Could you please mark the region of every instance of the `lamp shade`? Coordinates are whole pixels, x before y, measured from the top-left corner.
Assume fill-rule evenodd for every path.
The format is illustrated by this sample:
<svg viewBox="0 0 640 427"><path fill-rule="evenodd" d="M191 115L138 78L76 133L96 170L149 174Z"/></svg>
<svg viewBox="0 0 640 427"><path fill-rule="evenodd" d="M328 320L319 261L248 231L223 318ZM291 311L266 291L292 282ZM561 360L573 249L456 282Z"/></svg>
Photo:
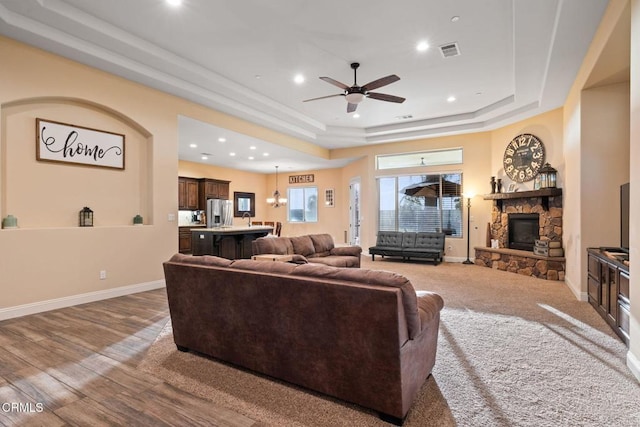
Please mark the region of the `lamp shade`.
<svg viewBox="0 0 640 427"><path fill-rule="evenodd" d="M355 93L350 93L345 96L346 100L350 103L353 104L357 104L359 103L363 100L364 96L362 93L354 92Z"/></svg>

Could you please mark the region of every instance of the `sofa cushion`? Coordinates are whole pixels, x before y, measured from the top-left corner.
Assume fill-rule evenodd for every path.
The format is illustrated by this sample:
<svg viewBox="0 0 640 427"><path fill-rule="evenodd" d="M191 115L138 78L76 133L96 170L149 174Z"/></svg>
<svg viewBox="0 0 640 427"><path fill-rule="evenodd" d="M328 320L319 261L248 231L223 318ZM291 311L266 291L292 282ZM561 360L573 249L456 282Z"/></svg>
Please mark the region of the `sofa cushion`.
<svg viewBox="0 0 640 427"><path fill-rule="evenodd" d="M315 257L310 257L309 262L313 263L326 265L336 267L351 268L355 268L359 267L360 263L359 257L341 255L340 256L327 255L329 256Z"/></svg>
<svg viewBox="0 0 640 427"><path fill-rule="evenodd" d="M416 236L415 248L422 249L431 249L444 250L445 240L445 233L418 232Z"/></svg>
<svg viewBox="0 0 640 427"><path fill-rule="evenodd" d="M308 257L314 255L316 251L314 247L313 242L307 234L303 236L292 237L288 239L290 239L293 249L293 253L301 255Z"/></svg>
<svg viewBox="0 0 640 427"><path fill-rule="evenodd" d="M400 248L402 244L402 232L394 231L379 231L377 237L376 246L389 247L395 247Z"/></svg>
<svg viewBox="0 0 640 427"><path fill-rule="evenodd" d="M379 270L346 269L317 264L313 263L298 265L291 274L294 275L318 277L336 280L348 281L356 283L399 288L401 291L403 304L408 328L409 338L413 339L420 333L420 317L418 311L417 299L415 289L409 280L403 276L389 271Z"/></svg>
<svg viewBox="0 0 640 427"><path fill-rule="evenodd" d="M312 240L315 251L316 256L329 256L330 252L334 247L334 243L333 238L330 234L313 234L309 236Z"/></svg>
<svg viewBox="0 0 640 427"><path fill-rule="evenodd" d="M231 265L232 261L228 259L209 255L198 256L188 255L177 253L170 260L170 262L175 262L191 264L209 266L223 267L227 267Z"/></svg>
<svg viewBox="0 0 640 427"><path fill-rule="evenodd" d="M330 255L343 256L351 256L358 257L361 255L362 249L360 246L354 245L352 246L345 246L335 247L330 251Z"/></svg>
<svg viewBox="0 0 640 427"><path fill-rule="evenodd" d="M290 239L286 237L262 237L252 241L252 251L253 255L264 254L293 254L294 252Z"/></svg>
<svg viewBox="0 0 640 427"><path fill-rule="evenodd" d="M416 233L414 232L403 232L402 239L402 248L412 248L415 246L416 240Z"/></svg>
<svg viewBox="0 0 640 427"><path fill-rule="evenodd" d="M241 270L255 271L258 272L280 274L291 274L296 267L296 264L284 262L270 261L257 261L246 259L240 259L232 261L230 268Z"/></svg>

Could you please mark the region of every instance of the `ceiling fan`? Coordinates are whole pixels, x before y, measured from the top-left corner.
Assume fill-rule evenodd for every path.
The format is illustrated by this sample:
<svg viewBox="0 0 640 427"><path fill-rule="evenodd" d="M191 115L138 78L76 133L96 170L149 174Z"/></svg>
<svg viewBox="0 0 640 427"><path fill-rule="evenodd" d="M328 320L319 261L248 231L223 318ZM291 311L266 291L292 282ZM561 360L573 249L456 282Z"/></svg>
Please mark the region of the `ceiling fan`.
<svg viewBox="0 0 640 427"><path fill-rule="evenodd" d="M348 113L354 112L358 104L366 97L378 100L390 102L401 103L405 101L405 98L392 95L374 92L369 91L388 85L401 79L395 74L386 76L368 83L362 86L357 86L357 70L360 64L354 61L350 66L354 71L354 84L350 87L345 84L328 77L319 77L321 80L334 85L344 90L343 93L304 100L304 102L340 96L344 96L348 102L347 109Z"/></svg>

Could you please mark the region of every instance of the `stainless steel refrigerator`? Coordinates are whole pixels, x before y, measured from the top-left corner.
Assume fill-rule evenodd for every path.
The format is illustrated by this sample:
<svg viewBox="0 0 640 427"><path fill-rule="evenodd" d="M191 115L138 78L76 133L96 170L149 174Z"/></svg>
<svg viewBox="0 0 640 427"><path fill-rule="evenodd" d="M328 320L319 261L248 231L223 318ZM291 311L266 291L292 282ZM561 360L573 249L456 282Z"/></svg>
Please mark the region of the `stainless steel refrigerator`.
<svg viewBox="0 0 640 427"><path fill-rule="evenodd" d="M233 222L233 202L229 200L219 199L207 199L207 209L206 216L208 228L231 226Z"/></svg>

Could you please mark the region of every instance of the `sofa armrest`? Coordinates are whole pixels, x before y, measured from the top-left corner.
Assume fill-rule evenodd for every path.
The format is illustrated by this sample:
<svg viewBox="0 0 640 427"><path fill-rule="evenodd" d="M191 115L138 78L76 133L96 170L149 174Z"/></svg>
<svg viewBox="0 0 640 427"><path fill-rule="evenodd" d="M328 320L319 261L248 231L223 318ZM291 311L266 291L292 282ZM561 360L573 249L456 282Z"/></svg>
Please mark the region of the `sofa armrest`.
<svg viewBox="0 0 640 427"><path fill-rule="evenodd" d="M293 254L290 262L296 264L304 264L308 263L308 261L306 257L302 255L297 254Z"/></svg>
<svg viewBox="0 0 640 427"><path fill-rule="evenodd" d="M429 324L436 318L438 317L440 312L444 306L444 302L441 296L435 293L427 291L416 291L418 307L420 317L421 331L427 328Z"/></svg>
<svg viewBox="0 0 640 427"><path fill-rule="evenodd" d="M355 256L357 257L361 255L362 249L360 246L346 246L342 247L335 247L330 250L330 255L343 256Z"/></svg>

